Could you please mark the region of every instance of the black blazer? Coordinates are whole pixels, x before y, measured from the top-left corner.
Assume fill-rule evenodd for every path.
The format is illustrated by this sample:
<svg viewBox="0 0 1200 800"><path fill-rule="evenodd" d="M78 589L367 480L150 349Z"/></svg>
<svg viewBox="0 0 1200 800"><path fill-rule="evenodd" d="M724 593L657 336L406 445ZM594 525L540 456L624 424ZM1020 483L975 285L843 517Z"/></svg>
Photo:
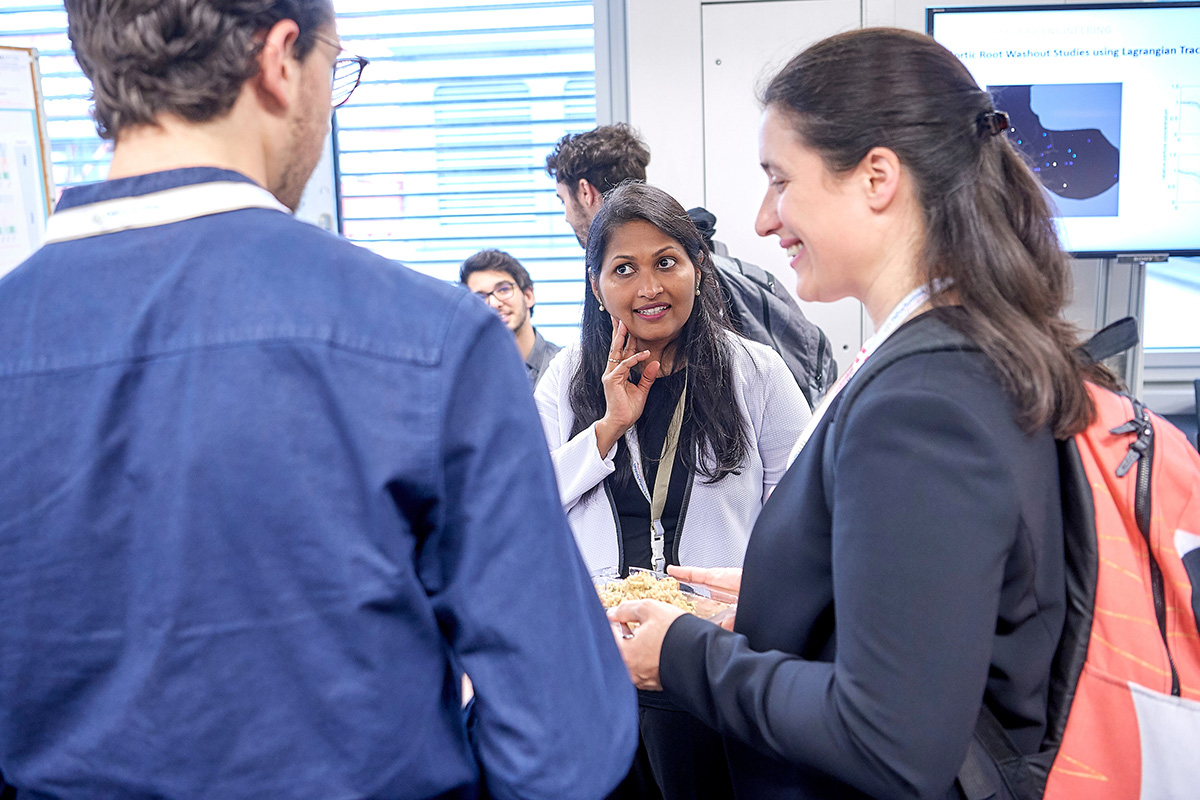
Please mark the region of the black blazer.
<svg viewBox="0 0 1200 800"><path fill-rule="evenodd" d="M761 512L747 551L735 634L686 615L672 625L663 644L661 678L667 695L724 734L738 797L747 800L782 798L956 798L954 779L963 761L984 695L1020 749L1033 753L1043 736L1050 665L1063 625L1065 594L1061 509L1055 441L1045 427L1027 436L1014 421L1014 408L981 353L916 354L884 369L860 394L846 416L827 487L823 462L826 435L840 408L838 399ZM940 325L958 309L930 312L904 325L877 351L896 345L919 326Z"/></svg>

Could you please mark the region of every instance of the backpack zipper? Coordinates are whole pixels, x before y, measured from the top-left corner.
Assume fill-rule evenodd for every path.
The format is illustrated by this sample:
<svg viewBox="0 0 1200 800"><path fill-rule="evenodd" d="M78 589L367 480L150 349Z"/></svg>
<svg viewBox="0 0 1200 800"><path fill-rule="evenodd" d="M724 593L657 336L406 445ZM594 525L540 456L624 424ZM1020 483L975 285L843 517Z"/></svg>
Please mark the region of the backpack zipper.
<svg viewBox="0 0 1200 800"><path fill-rule="evenodd" d="M824 372L824 365L826 348L831 346L823 332L818 328L818 340L817 361L813 383L814 397L818 397L823 396L829 387L827 378Z"/></svg>
<svg viewBox="0 0 1200 800"><path fill-rule="evenodd" d="M1136 439L1130 443L1128 453L1116 470L1117 477L1123 477L1136 461L1138 469L1136 477L1134 510L1138 527L1146 543L1150 570L1152 591L1156 618L1171 672L1171 695L1177 697L1181 696L1180 682L1167 637L1167 618L1163 575L1152 550L1150 529L1151 511L1151 472L1154 450L1154 430L1142 404L1130 397L1135 418L1109 432L1114 434L1137 433Z"/></svg>

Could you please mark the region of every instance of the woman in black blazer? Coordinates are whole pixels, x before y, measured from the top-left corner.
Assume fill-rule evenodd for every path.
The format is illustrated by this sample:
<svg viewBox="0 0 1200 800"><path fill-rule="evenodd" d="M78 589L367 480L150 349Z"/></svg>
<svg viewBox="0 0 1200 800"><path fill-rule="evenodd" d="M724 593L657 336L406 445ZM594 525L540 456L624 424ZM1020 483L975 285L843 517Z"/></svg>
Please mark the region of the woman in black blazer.
<svg viewBox="0 0 1200 800"><path fill-rule="evenodd" d="M610 614L634 630L619 642L637 686L658 690L723 734L738 798L959 798L956 779L985 700L1021 752L1036 752L1045 726L1048 679L1064 618L1064 555L1055 440L1083 429L1091 412L1083 377L1097 378L1074 356L1077 332L1059 316L1069 293L1069 273L1040 184L1007 140L1008 120L955 57L928 37L895 29L865 29L825 39L794 58L765 89L759 153L769 184L756 224L759 235L777 237L796 273L799 297L811 301L862 300L878 331L814 414L796 459L760 514L742 571L678 570L679 577L740 587L740 604L732 633L653 601L628 602ZM914 340L959 342L947 349L896 358Z"/></svg>

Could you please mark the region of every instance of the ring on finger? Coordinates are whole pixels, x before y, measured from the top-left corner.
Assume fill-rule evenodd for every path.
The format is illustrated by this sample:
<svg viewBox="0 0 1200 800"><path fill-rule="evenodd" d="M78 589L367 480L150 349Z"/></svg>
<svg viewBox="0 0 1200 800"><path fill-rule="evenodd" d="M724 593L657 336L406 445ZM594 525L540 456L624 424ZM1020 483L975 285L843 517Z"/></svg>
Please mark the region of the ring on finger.
<svg viewBox="0 0 1200 800"><path fill-rule="evenodd" d="M609 357L608 362L615 364L620 364L622 360L611 358L613 357Z"/></svg>

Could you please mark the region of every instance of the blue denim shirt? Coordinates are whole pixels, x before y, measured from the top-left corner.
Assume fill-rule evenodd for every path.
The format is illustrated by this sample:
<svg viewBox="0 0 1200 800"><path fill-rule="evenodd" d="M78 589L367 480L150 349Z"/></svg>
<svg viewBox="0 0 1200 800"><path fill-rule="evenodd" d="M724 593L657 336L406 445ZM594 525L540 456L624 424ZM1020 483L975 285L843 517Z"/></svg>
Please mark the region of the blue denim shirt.
<svg viewBox="0 0 1200 800"><path fill-rule="evenodd" d="M525 374L507 329L467 292L403 268L278 211L251 208L47 245L0 283L0 773L34 798L382 798L473 797L481 782L497 798L600 798L625 774L636 742L635 695L568 528ZM197 167L66 190L59 210L193 183L247 179L228 171ZM469 673L477 691L470 739L460 714L459 669Z"/></svg>

